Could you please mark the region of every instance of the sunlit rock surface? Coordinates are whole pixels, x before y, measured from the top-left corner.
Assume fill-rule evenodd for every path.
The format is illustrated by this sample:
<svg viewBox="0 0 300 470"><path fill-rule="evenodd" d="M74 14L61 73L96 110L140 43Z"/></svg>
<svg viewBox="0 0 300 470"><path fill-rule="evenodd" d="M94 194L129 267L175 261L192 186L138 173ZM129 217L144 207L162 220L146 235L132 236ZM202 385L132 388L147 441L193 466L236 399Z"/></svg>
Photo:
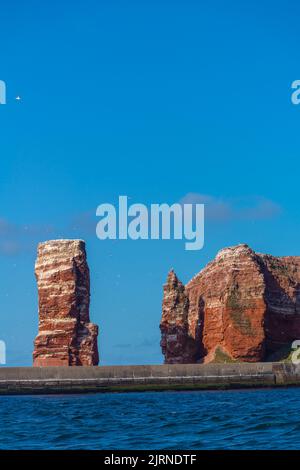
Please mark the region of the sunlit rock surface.
<svg viewBox="0 0 300 470"><path fill-rule="evenodd" d="M221 250L214 259L185 286L179 281L173 270L169 275L164 289L163 310L160 327L162 334L161 344L166 363L188 363L218 361L228 362L232 360L252 362L268 360L269 356L283 349L296 339L300 339L300 257L277 257L256 253L248 246L244 244Z"/></svg>
<svg viewBox="0 0 300 470"><path fill-rule="evenodd" d="M98 331L98 326L90 322L89 314L90 294L90 281L89 270L86 257L85 243L81 240L54 240L39 244L38 249L38 255L35 267L35 272L38 286L39 306L39 331L34 343L34 351L33 356L34 366L88 366L97 365L99 361L97 341Z"/></svg>

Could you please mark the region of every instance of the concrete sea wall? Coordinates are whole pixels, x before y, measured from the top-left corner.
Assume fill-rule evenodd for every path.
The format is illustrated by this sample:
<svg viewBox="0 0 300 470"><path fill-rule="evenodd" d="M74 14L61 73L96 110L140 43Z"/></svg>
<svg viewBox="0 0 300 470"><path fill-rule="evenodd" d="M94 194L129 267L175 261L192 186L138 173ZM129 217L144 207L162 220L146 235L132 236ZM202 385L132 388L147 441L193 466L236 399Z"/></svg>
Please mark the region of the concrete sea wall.
<svg viewBox="0 0 300 470"><path fill-rule="evenodd" d="M300 385L300 366L291 364L277 363L233 363L231 364L214 364L166 365L77 367L18 367L14 368L6 367L0 368L0 395L21 394L84 393L114 391L181 390L250 388L263 387L271 387L293 385Z"/></svg>

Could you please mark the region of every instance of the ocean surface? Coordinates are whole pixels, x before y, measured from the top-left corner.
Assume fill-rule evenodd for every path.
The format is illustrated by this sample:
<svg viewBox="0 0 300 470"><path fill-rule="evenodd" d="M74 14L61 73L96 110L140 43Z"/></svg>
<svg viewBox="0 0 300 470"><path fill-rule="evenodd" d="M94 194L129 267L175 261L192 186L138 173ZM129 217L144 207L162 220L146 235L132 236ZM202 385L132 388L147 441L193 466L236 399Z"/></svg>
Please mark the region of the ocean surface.
<svg viewBox="0 0 300 470"><path fill-rule="evenodd" d="M160 392L80 395L0 397L0 449L186 449L300 449L300 387L287 389L269 389L230 391Z"/></svg>

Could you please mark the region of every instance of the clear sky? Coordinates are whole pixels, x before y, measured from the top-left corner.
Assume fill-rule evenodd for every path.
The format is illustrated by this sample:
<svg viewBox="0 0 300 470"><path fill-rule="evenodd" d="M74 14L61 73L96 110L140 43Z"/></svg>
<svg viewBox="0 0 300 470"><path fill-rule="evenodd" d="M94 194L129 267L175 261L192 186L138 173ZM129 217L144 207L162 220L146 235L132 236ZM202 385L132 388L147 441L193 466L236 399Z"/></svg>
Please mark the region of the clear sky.
<svg viewBox="0 0 300 470"><path fill-rule="evenodd" d="M161 312L162 287L171 266L185 283L223 247L245 242L258 251L281 255L299 255L299 149L300 107L291 104L291 82L300 78L299 27L299 1L195 1L141 1L87 0L65 1L2 0L0 8L1 22L0 34L1 48L0 79L7 83L7 104L0 106L1 165L0 180L0 339L6 340L8 365L31 365L32 344L37 331L37 291L33 272L37 242L54 238L82 238L86 240L92 281L91 319L100 325L99 344L102 364L161 363L159 324ZM129 195L132 201L147 204L158 202L174 203L183 199L207 203L205 245L202 251L185 251L183 241L100 241L95 237L96 207L103 202L116 203L119 195Z"/></svg>

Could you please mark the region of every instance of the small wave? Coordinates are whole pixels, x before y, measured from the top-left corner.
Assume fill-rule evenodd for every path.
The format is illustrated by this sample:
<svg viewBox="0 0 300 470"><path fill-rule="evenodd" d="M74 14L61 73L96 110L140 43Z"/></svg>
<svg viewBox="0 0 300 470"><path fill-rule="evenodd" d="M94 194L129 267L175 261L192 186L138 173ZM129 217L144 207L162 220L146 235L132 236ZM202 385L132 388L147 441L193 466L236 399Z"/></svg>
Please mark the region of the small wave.
<svg viewBox="0 0 300 470"><path fill-rule="evenodd" d="M0 426L0 449L108 449L174 448L197 449L283 449L287 448L300 449L300 425L297 421L300 389L287 389L283 394L281 390L268 390L248 391L204 392L175 394L171 393L123 394L117 396L113 394L59 397L6 397L0 404L1 421Z"/></svg>

